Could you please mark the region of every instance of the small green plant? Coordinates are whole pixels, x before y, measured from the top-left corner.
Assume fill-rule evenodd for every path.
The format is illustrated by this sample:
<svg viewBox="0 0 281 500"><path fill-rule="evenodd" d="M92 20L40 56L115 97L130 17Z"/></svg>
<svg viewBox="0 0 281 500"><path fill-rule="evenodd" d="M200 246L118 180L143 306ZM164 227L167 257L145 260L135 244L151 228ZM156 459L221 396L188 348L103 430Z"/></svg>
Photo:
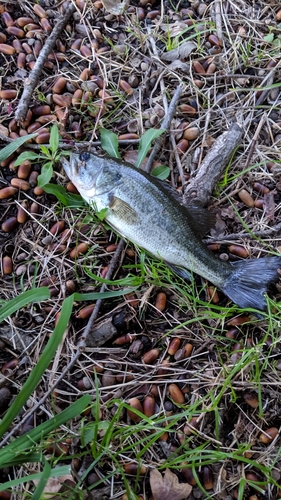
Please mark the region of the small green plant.
<svg viewBox="0 0 281 500"><path fill-rule="evenodd" d="M48 184L51 179L53 175L53 168L54 164L58 163L61 155L68 156L70 152L59 151L59 141L60 137L58 128L56 124L54 124L51 129L50 136L50 143L49 147L42 145L39 146L41 152L37 153L31 151L27 151L20 154L15 163L15 166L19 166L23 162L27 160L43 162L41 173L38 177L38 187L43 187Z"/></svg>
<svg viewBox="0 0 281 500"><path fill-rule="evenodd" d="M137 160L136 167L140 167L141 163L145 158L150 148L153 141L161 135L164 131L164 129L152 129L147 130L142 136L139 144ZM104 150L112 157L117 158L121 158L118 148L118 138L116 134L106 129L101 129L101 145ZM167 166L161 165L152 170L151 174L161 180L164 180L168 178L170 174L170 170Z"/></svg>

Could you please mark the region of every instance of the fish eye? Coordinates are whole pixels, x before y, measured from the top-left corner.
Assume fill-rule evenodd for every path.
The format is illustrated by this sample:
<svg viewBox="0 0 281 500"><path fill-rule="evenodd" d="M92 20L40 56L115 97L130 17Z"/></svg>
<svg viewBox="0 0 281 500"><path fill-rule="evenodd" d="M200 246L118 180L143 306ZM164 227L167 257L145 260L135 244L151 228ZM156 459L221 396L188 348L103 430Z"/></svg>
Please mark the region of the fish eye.
<svg viewBox="0 0 281 500"><path fill-rule="evenodd" d="M89 152L83 152L85 153L81 153L79 156L80 161L87 162L89 159L90 161L91 155Z"/></svg>

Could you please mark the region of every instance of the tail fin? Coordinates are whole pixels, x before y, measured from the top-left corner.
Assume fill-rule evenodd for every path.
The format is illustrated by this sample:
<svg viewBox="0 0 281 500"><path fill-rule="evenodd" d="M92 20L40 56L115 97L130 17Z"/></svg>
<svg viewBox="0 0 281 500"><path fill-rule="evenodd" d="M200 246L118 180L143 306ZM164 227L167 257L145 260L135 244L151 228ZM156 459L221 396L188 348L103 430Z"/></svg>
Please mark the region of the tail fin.
<svg viewBox="0 0 281 500"><path fill-rule="evenodd" d="M278 271L281 267L281 257L273 256L246 261L233 263L234 268L222 289L223 291L231 300L242 308L254 308L262 311L266 310L266 303L264 294L267 290L269 283L278 281Z"/></svg>

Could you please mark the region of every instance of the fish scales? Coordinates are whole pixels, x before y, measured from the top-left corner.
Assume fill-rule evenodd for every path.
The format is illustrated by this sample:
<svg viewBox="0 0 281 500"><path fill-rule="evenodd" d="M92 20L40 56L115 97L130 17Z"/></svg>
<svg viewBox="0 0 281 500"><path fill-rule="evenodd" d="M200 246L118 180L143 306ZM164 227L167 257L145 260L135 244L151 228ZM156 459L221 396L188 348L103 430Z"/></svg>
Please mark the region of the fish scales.
<svg viewBox="0 0 281 500"><path fill-rule="evenodd" d="M207 228L203 212L194 207L189 209L181 205L159 181L143 171L117 159L99 157L89 153L72 154L69 163L64 157L61 162L67 174L84 199L99 212L107 208L105 220L121 235L170 265L197 273L210 281L241 307L250 307L265 311L266 305L264 294L269 283L278 279L278 270L281 266L281 257L270 257L238 262L231 265L216 258L202 242L202 227Z"/></svg>

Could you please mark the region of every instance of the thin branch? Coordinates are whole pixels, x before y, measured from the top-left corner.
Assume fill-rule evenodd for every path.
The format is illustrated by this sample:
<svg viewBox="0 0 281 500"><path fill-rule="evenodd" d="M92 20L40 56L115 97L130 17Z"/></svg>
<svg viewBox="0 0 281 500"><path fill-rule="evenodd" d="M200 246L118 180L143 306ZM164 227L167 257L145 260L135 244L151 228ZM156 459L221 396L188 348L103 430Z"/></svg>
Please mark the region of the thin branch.
<svg viewBox="0 0 281 500"><path fill-rule="evenodd" d="M213 243L218 241L227 243L227 241L232 241L241 239L245 240L245 238L250 239L261 238L274 235L281 230L281 223L280 223L266 230L255 231L251 231L251 233L246 232L244 233L233 233L219 237L211 238L204 240L205 243Z"/></svg>
<svg viewBox="0 0 281 500"><path fill-rule="evenodd" d="M102 303L102 299L98 299L95 305L95 307L91 315L83 333L76 347L81 351L86 347L87 338L92 328L93 324L97 317ZM110 263L108 271L106 275L106 280L111 279L111 278L124 248L124 241L120 240ZM104 282L101 287L100 292L101 293L105 291L107 285Z"/></svg>
<svg viewBox="0 0 281 500"><path fill-rule="evenodd" d="M95 141L91 142L91 141L76 142L71 142L65 143L60 141L57 148L64 150L68 150L73 147L77 148L86 149L87 146L101 146L101 141ZM26 149L39 150L41 146L50 147L50 144L39 144L26 143L22 146ZM140 139L126 139L124 140L119 140L118 143L120 145L139 145ZM0 133L0 141L11 143L15 140L7 137Z"/></svg>
<svg viewBox="0 0 281 500"><path fill-rule="evenodd" d="M216 29L217 35L219 39L222 39L223 32L222 28L222 24L221 5L221 0L215 0L215 19Z"/></svg>
<svg viewBox="0 0 281 500"><path fill-rule="evenodd" d="M251 143L247 157L244 167L245 171L250 163L252 156L254 150L261 130L263 127L265 120L266 116L267 115L263 114L258 125L254 135L252 139Z"/></svg>
<svg viewBox="0 0 281 500"><path fill-rule="evenodd" d="M176 107L182 92L182 87L179 85L177 88L175 93L171 101L166 115L161 125L160 129L168 130L170 126L173 117L175 113ZM151 172L152 166L155 159L159 153L163 145L164 140L163 135L156 139L155 143L146 165L145 171L149 173Z"/></svg>
<svg viewBox="0 0 281 500"><path fill-rule="evenodd" d="M59 19L54 27L52 32L46 41L35 63L34 67L25 81L23 92L18 105L17 109L15 113L15 118L19 123L25 119L29 106L32 95L39 80L42 70L45 61L47 57L53 49L55 45L57 39L60 35L65 25L68 21L72 14L75 12L76 8L74 4L70 4L66 11Z"/></svg>

